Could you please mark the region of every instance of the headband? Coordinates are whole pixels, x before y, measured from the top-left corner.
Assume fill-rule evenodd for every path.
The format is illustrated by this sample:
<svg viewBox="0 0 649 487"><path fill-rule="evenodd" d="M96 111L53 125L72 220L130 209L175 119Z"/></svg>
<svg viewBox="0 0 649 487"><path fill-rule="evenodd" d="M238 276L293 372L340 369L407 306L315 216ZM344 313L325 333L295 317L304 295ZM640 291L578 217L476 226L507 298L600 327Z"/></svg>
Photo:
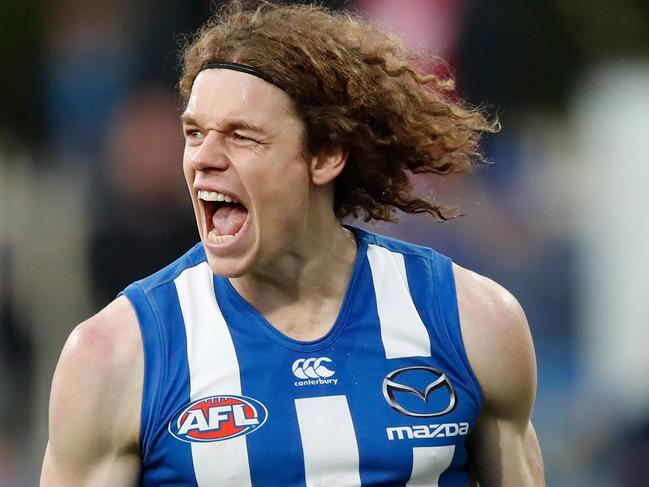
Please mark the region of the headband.
<svg viewBox="0 0 649 487"><path fill-rule="evenodd" d="M204 65L202 69L227 69L255 76L282 89L268 74L250 65L234 62L218 60L219 61L210 62Z"/></svg>

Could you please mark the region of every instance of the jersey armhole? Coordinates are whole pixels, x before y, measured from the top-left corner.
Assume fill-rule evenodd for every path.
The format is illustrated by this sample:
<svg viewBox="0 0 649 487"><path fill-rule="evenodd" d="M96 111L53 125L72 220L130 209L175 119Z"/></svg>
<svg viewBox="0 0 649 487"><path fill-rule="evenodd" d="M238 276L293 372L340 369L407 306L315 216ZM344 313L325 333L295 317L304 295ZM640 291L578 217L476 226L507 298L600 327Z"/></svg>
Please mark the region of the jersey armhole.
<svg viewBox="0 0 649 487"><path fill-rule="evenodd" d="M165 341L163 334L163 329L157 313L146 292L139 283L133 283L120 293L128 299L136 312L143 344L144 366L143 388L141 402L139 439L143 464L145 463L152 438L153 426L157 423L160 391L164 380L160 373L163 369L163 357L155 351L165 350L163 345Z"/></svg>
<svg viewBox="0 0 649 487"><path fill-rule="evenodd" d="M430 257L435 285L435 309L439 320L445 325L459 359L467 375L475 387L479 411L483 406L483 393L482 388L470 364L464 343L459 315L459 309L453 263L451 259L440 254L434 254Z"/></svg>

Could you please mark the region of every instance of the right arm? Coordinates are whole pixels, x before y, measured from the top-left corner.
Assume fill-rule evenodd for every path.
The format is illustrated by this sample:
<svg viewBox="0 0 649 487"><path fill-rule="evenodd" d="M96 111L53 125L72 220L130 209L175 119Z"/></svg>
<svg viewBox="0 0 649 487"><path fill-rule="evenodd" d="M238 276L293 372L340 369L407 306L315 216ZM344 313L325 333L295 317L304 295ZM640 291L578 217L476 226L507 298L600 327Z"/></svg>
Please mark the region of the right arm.
<svg viewBox="0 0 649 487"><path fill-rule="evenodd" d="M545 485L543 462L540 447L530 418L536 391L536 363L532 339L525 314L516 299L502 287L489 279L455 265L454 269L458 294L458 305L464 343L470 364L480 384L484 398L482 411L467 444L474 473L480 486L509 487L540 487Z"/></svg>
<svg viewBox="0 0 649 487"><path fill-rule="evenodd" d="M137 486L140 469L139 438L140 411L143 376L143 352L137 317L126 297L120 297L99 313L75 328L65 345L54 375L50 399L49 420L49 438L41 474L40 487L72 487Z"/></svg>

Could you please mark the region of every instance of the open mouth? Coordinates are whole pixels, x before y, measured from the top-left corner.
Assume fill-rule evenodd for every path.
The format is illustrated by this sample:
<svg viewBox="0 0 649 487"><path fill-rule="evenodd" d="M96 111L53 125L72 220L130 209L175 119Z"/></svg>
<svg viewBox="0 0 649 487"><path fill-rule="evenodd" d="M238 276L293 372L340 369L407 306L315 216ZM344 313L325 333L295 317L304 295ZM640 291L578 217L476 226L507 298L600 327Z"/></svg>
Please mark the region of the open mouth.
<svg viewBox="0 0 649 487"><path fill-rule="evenodd" d="M210 241L219 244L225 243L234 239L243 227L248 217L248 209L242 204L231 197L222 193L211 191L200 190L198 193L198 199L202 202L205 212L207 236Z"/></svg>

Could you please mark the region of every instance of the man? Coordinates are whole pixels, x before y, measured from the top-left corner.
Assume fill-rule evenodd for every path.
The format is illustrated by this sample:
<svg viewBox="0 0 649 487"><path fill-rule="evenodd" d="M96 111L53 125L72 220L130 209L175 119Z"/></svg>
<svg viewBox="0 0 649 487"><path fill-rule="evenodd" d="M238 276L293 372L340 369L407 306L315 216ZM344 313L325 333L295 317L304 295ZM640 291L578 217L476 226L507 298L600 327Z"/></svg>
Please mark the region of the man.
<svg viewBox="0 0 649 487"><path fill-rule="evenodd" d="M535 391L535 359L527 322L516 300L498 285L456 265L434 251L341 225L340 219L348 214L390 220L396 208L446 218L445 210L411 194L409 172L457 173L467 171L476 157L479 133L496 130L479 114L451 100L448 82L412 71L398 43L373 26L319 8L265 6L249 12L235 5L201 31L184 52L184 72L179 86L186 106L182 118L185 143L183 165L202 242L169 267L131 286L108 307L75 329L64 349L53 381L50 410L50 436L42 473L41 486L155 485L242 486L466 485L477 480L481 486L543 486L542 460L530 417Z"/></svg>

